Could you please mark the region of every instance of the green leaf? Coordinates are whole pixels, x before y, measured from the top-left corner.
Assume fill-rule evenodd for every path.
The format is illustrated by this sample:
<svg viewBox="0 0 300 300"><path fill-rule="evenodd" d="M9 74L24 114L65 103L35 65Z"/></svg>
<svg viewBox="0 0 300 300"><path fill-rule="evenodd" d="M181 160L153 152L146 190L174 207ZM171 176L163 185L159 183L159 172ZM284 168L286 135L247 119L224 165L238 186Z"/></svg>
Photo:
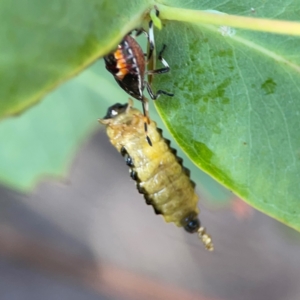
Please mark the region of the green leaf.
<svg viewBox="0 0 300 300"><path fill-rule="evenodd" d="M237 29L233 36L221 36L222 28L205 25L196 25L172 21L167 21L162 31L155 32L158 50L164 42L168 46L164 56L171 67L171 73L163 76L155 76L154 88L175 92L175 96L171 99L164 97L160 99L156 103L161 116L177 142L195 164L256 208L300 231L300 207L299 203L300 187L300 143L299 134L300 118L299 85L300 73L299 56L300 38L250 32ZM283 10L282 4L275 9L273 1L273 13L277 18L280 11L283 19L294 18L293 8L299 12L300 1L294 1L293 5L287 6ZM226 3L227 13L233 8L233 2Z"/></svg>
<svg viewBox="0 0 300 300"><path fill-rule="evenodd" d="M102 0L80 1L57 0L45 1L35 0L27 1L3 0L0 4L0 51L1 55L0 64L0 117L17 113L40 100L43 96L62 82L78 73L78 72L115 47L122 37L134 28L140 26L144 17L144 13L150 5L151 1L143 0L134 1L130 0Z"/></svg>

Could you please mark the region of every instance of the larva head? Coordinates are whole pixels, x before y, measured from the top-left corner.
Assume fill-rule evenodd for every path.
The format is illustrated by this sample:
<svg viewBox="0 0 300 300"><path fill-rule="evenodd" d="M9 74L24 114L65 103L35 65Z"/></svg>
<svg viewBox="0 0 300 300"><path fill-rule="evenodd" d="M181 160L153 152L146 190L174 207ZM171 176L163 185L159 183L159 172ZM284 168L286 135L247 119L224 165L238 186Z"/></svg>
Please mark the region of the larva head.
<svg viewBox="0 0 300 300"><path fill-rule="evenodd" d="M112 106L108 108L107 113L102 120L107 120L112 119L121 114L125 112L128 106L127 102L126 104L124 104L117 103Z"/></svg>
<svg viewBox="0 0 300 300"><path fill-rule="evenodd" d="M107 113L103 119L99 119L99 122L105 125L111 125L113 126L125 124L130 125L133 118L133 116L142 116L141 112L136 109L133 108L133 103L132 99L129 99L128 103L124 104L121 104L117 103L112 106L108 108Z"/></svg>
<svg viewBox="0 0 300 300"><path fill-rule="evenodd" d="M103 118L98 121L106 126L106 131L109 138L112 144L120 151L123 146L129 143L140 143L140 139L146 140L145 137L143 122L144 124L144 117L142 113L138 110L132 107L133 102L130 98L128 104L120 104L118 103L108 108L107 115Z"/></svg>

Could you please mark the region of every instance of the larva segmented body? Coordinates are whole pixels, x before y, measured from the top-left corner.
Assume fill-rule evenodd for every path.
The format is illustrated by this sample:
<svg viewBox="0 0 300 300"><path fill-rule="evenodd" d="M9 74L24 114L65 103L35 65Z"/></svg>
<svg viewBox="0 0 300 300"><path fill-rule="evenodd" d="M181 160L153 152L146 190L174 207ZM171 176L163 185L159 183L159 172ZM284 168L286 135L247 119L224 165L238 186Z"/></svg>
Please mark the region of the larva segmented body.
<svg viewBox="0 0 300 300"><path fill-rule="evenodd" d="M100 122L106 125L107 134L111 142L124 157L127 164L130 168L130 175L137 183L137 189L144 195L147 204L152 205L156 213L162 215L166 222L171 222L191 233L197 232L200 238L208 250L213 250L213 245L210 237L201 226L198 218L199 210L197 206L198 201L198 197L194 190L195 186L190 179L188 170L182 166L182 159L176 156L176 150L170 147L170 142L163 138L161 130L157 128L156 123L151 120L148 126L148 133L153 145L150 147L145 138L143 126L144 118L143 114L139 110L132 108L132 100L130 99L128 104L116 104L108 109L107 115Z"/></svg>

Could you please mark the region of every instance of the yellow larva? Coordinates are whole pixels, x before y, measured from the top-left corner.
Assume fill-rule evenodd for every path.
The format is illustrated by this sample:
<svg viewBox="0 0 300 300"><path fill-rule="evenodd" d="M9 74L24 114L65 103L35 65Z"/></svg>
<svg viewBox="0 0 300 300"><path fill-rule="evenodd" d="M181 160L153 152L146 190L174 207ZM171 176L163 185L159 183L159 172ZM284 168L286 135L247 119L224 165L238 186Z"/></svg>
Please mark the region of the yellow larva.
<svg viewBox="0 0 300 300"><path fill-rule="evenodd" d="M161 214L164 218L166 222L171 222L191 233L198 232L198 235L204 244L206 249L212 251L213 247L211 237L205 232L205 228L200 226L200 222L198 218L199 210L197 206L198 201L198 197L195 191L195 186L189 177L189 171L182 166L182 159L176 156L176 151L169 146L170 142L163 138L161 130L157 128L156 123L152 120L148 126L148 135L152 142L152 146L150 146L145 138L144 125L144 115L138 110L132 107L133 100L129 99L129 103L124 105L116 104L108 109L107 115L99 121L106 126L107 134L111 142L116 148L125 158L127 164L130 168L130 175L137 183L137 187L140 193L144 194L147 204L151 204L157 214Z"/></svg>

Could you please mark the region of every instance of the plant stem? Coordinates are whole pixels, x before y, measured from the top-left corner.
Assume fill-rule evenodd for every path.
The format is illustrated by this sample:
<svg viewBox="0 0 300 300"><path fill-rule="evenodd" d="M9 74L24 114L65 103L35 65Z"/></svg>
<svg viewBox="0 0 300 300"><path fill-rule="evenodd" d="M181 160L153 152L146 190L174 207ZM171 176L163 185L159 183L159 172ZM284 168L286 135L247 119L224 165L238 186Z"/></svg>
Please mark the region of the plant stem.
<svg viewBox="0 0 300 300"><path fill-rule="evenodd" d="M176 8L163 5L157 5L160 12L161 19L181 21L185 22L194 23L203 23L217 25L225 25L237 28L241 28L251 30L269 32L280 34L293 35L300 36L300 22L284 21L280 20L276 20L257 18L246 17L226 14L222 13L216 13L204 11L184 9L182 8Z"/></svg>

